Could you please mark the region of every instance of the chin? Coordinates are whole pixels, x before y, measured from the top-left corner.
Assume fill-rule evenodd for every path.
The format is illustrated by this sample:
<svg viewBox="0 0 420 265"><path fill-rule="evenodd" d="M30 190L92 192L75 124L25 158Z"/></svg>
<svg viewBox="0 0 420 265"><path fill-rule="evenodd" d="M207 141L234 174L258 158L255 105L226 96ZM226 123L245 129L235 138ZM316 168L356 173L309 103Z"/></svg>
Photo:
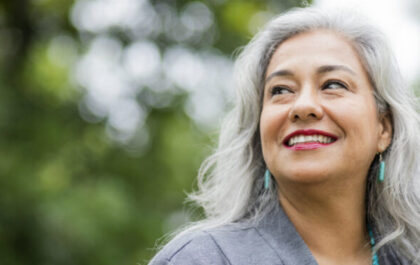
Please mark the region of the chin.
<svg viewBox="0 0 420 265"><path fill-rule="evenodd" d="M288 174L279 174L277 180L278 181L282 182L283 181L292 182L298 184L319 184L324 183L331 179L331 177L328 173L324 171L311 170L305 169L307 170L299 170L295 172L291 172Z"/></svg>

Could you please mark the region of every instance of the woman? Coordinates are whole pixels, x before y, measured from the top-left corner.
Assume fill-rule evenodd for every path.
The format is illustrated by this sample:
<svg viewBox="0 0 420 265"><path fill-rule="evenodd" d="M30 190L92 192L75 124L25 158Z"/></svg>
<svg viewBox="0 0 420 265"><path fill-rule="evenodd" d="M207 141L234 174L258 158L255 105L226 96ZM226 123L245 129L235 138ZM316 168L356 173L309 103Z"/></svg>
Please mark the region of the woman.
<svg viewBox="0 0 420 265"><path fill-rule="evenodd" d="M222 125L218 149L203 165L199 174L199 191L190 197L205 209L207 218L191 226L176 237L152 260L151 264L285 264L419 264L420 234L420 200L416 182L417 174L419 120L412 94L404 87L398 68L382 34L363 19L351 13L306 8L292 11L273 19L243 50L236 62L235 71L237 94L236 106Z"/></svg>

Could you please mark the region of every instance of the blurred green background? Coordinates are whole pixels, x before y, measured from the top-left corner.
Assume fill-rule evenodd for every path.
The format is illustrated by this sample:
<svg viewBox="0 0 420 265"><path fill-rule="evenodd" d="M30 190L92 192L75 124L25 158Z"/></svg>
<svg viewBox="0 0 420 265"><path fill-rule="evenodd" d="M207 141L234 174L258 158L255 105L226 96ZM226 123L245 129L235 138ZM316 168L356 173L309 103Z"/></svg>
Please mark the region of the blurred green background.
<svg viewBox="0 0 420 265"><path fill-rule="evenodd" d="M205 1L153 0L13 0L0 2L0 264L20 264L143 264L153 256L156 240L194 217L183 203L186 193L194 188L197 171L201 162L211 151L217 138L217 127L233 96L232 77L233 56L235 49L247 43L260 26L269 18L292 7L310 5L312 1L288 0L244 1L209 0Z"/></svg>

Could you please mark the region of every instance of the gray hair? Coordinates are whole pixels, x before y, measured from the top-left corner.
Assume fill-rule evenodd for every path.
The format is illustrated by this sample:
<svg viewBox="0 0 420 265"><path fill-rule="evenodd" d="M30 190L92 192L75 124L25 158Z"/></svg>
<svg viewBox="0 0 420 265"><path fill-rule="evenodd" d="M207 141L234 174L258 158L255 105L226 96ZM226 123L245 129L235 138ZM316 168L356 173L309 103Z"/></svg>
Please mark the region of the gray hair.
<svg viewBox="0 0 420 265"><path fill-rule="evenodd" d="M198 190L188 197L203 208L206 215L205 219L189 227L185 231L201 228L214 227L244 219L256 221L266 214L278 201L276 182L272 181L270 189L266 190L263 186L263 175L266 168L262 154L259 131L259 120L262 107L262 89L266 69L272 55L280 43L297 34L317 29L328 29L345 36L355 47L371 80L377 105L378 113L387 113L392 117L393 131L392 143L384 153L386 165L385 181L381 184L376 181L378 162L375 158L368 173L367 199L368 203L367 217L374 223L381 237L376 247L378 249L386 244L390 244L400 253L410 260L417 260L420 247L420 201L417 181L420 144L419 137L419 116L415 108L416 104L414 94L408 90L402 79L398 66L384 36L378 29L367 23L365 18L351 12L334 10L334 12L311 7L302 9L296 9L274 18L260 31L242 51L236 60L234 74L237 92L235 106L227 116L221 127L218 146L214 153L204 161L198 175Z"/></svg>

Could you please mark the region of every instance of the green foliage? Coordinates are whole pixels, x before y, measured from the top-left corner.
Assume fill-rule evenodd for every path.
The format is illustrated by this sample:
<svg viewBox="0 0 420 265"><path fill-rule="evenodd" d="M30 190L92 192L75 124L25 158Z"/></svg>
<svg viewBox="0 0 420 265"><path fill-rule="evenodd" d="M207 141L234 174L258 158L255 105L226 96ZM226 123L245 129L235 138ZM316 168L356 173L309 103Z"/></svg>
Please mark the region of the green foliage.
<svg viewBox="0 0 420 265"><path fill-rule="evenodd" d="M185 193L194 189L195 179L200 163L210 152L215 140L215 125L206 127L195 123L184 109L189 91L174 88L171 92L156 91L147 85L136 84L139 93L134 96L147 117L128 140L122 141L112 136L113 130L108 116L91 113L82 108L88 89L75 80L77 63L88 49L90 41L104 32L90 32L78 30L70 23L75 1L21 0L0 2L0 132L0 259L2 264L135 264L151 259L156 240L192 217L183 212ZM212 27L213 41L206 42L206 38L178 44L161 32L149 38L163 54L168 47L180 44L196 51L214 49L229 58L235 48L246 43L251 35L249 19L259 12L279 12L291 7L301 5L301 1L204 1L214 16ZM118 39L123 49L135 41L128 31L113 26L105 35ZM162 1L151 1L153 8L172 7L179 13L192 1ZM165 96L165 104L155 105L144 95L148 93L160 99Z"/></svg>

